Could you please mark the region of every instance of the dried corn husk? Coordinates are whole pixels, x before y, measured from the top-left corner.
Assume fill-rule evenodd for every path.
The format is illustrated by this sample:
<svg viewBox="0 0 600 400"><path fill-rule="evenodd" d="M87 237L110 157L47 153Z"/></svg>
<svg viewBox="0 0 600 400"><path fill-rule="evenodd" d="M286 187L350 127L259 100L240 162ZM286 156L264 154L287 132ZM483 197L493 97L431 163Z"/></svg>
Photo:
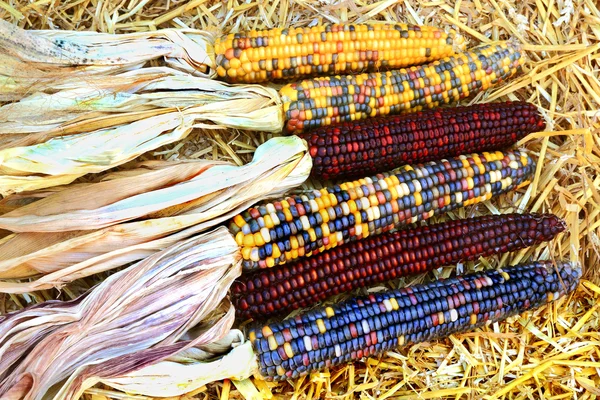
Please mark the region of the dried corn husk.
<svg viewBox="0 0 600 400"><path fill-rule="evenodd" d="M157 92L138 95L121 94L116 97L112 91L91 90L87 93L59 93L55 95L64 99L62 103L45 95L36 96L31 102L39 102L37 106L29 104L24 107L37 110L40 115L39 123L48 123L44 118L45 103L55 104L53 112L60 124L47 131L35 133L34 137L16 138L12 135L5 141L5 145L50 139L41 143L20 147L10 147L0 150L0 195L71 183L77 177L90 173L100 172L124 163L148 151L184 138L195 128L243 127L267 131L279 131L283 123L279 96L275 90L255 85L232 87L217 81L184 75L175 75L161 78L155 84L163 88L182 89L174 93ZM3 117L18 120L23 110L10 108L17 105L9 105ZM111 116L110 112L129 109L132 113ZM107 115L101 117L93 110L97 106ZM78 125L74 131L68 131L71 123ZM81 111L82 101L90 106ZM177 104L188 107L178 111ZM20 126L23 121L15 121L14 126ZM149 85L153 91L158 86ZM64 136L65 130L72 133ZM117 120L121 124L113 127ZM77 116L77 109L83 114Z"/></svg>
<svg viewBox="0 0 600 400"><path fill-rule="evenodd" d="M223 227L179 243L111 276L85 295L71 302L50 301L3 317L0 321L0 395L14 389L19 398L41 399L52 395L54 385L59 384L60 389L57 398L76 398L81 391L83 382L93 377L97 379L116 377L162 360L190 347L214 342L226 336L234 320L234 310L229 302L223 300L232 281L241 273L239 248L227 230ZM194 337L190 340L185 334L192 328Z"/></svg>
<svg viewBox="0 0 600 400"><path fill-rule="evenodd" d="M257 358L250 342L245 340L243 333L238 330L231 330L226 337L210 345L188 349L168 359L123 375L104 379L91 378L82 385L82 389L93 385L97 383L101 383L130 394L138 394L155 397L164 397L179 396L193 391L210 382L225 379L243 380L248 378L257 372Z"/></svg>
<svg viewBox="0 0 600 400"><path fill-rule="evenodd" d="M213 35L208 32L196 30L180 30L166 29L149 32L117 35L91 32L61 31L26 31L0 19L0 84L0 101L17 100L27 94L39 91L50 91L57 85L56 81L68 76L67 81L85 84L87 77L94 75L106 75L117 72L141 68L151 60L164 59L167 64L184 72L210 78L214 75Z"/></svg>
<svg viewBox="0 0 600 400"><path fill-rule="evenodd" d="M37 210L36 204L42 202L38 215L18 216L11 220L16 226L20 223L47 226L48 233L29 232L12 234L0 239L0 278L9 280L0 281L0 291L20 293L58 286L76 279L112 269L146 257L192 235L215 226L263 198L279 195L287 190L300 184L308 177L312 164L304 142L296 136L272 138L257 149L252 162L242 166L227 165L202 161L183 163L152 164L176 169L173 177L185 170L192 175L198 170L203 173L171 186L160 186L160 180L154 188L147 177L156 173L152 169L117 175L114 179L96 184L75 186L66 193L78 193L77 202L66 204L68 210L65 214L61 207L66 197L56 190L44 199L32 204L33 210ZM13 283L12 279L41 275L33 281ZM87 224L105 228L85 232L81 228ZM148 218L134 222L118 223L143 216ZM80 230L60 232L60 227L74 228ZM97 195L96 186L106 194L106 198ZM122 184L126 180L128 187ZM86 200L85 196L94 197Z"/></svg>
<svg viewBox="0 0 600 400"><path fill-rule="evenodd" d="M0 106L0 149L38 144L59 136L98 131L170 113L175 122L180 121L183 115L193 115L198 126L209 128L236 127L272 132L280 131L283 125L283 118L280 105L281 100L276 90L258 85L232 85L183 73L167 67L156 67L131 71L108 77L91 77L87 85L64 88L54 93L35 93L17 102ZM175 119L177 113L183 114Z"/></svg>

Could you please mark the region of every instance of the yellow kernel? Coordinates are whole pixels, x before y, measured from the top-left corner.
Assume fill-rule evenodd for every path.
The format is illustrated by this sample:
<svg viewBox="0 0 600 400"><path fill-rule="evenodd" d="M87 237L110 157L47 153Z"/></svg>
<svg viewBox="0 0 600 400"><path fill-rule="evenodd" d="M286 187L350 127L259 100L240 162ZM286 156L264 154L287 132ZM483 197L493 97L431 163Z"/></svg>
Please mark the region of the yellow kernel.
<svg viewBox="0 0 600 400"><path fill-rule="evenodd" d="M284 350L288 358L293 358L294 356L294 354L292 350L291 346L289 342L285 342L283 345Z"/></svg>
<svg viewBox="0 0 600 400"><path fill-rule="evenodd" d="M272 351L277 349L278 346L274 336L268 336L267 340L268 340L269 349Z"/></svg>
<svg viewBox="0 0 600 400"><path fill-rule="evenodd" d="M317 319L316 322L317 326L319 330L322 334L326 332L326 329L324 323L322 319Z"/></svg>
<svg viewBox="0 0 600 400"><path fill-rule="evenodd" d="M243 247L241 251L242 251L242 256L244 260L249 260L251 256L251 252L252 248L250 247Z"/></svg>
<svg viewBox="0 0 600 400"><path fill-rule="evenodd" d="M275 243L272 247L272 256L273 258L277 258L281 256L281 252L278 245L276 244Z"/></svg>
<svg viewBox="0 0 600 400"><path fill-rule="evenodd" d="M245 235L243 239L243 246L249 247L253 247L255 244L254 240L254 236L251 234L247 234L249 235Z"/></svg>
<svg viewBox="0 0 600 400"><path fill-rule="evenodd" d="M296 236L291 236L290 239L290 245L292 249L297 249L299 248L299 244L298 240Z"/></svg>
<svg viewBox="0 0 600 400"><path fill-rule="evenodd" d="M239 245L237 246L242 246L243 244L244 235L241 231L237 233L235 237L236 243Z"/></svg>
<svg viewBox="0 0 600 400"><path fill-rule="evenodd" d="M262 246L266 243L265 242L260 232L257 232L253 234L254 240L254 242L256 246Z"/></svg>
<svg viewBox="0 0 600 400"><path fill-rule="evenodd" d="M264 337L267 337L273 335L271 328L267 325L262 328L262 333Z"/></svg>
<svg viewBox="0 0 600 400"><path fill-rule="evenodd" d="M331 318L332 317L336 314L335 313L332 307L326 307L326 309L325 309L327 317Z"/></svg>
<svg viewBox="0 0 600 400"><path fill-rule="evenodd" d="M290 208L287 208L283 210L283 212L285 216L287 222L289 222L293 220L293 217L289 209Z"/></svg>
<svg viewBox="0 0 600 400"><path fill-rule="evenodd" d="M419 192L415 192L414 194L415 202L415 206L420 206L422 203L422 197L420 193Z"/></svg>
<svg viewBox="0 0 600 400"><path fill-rule="evenodd" d="M438 317L439 323L440 325L444 323L445 321L444 317L444 313L442 312L438 312Z"/></svg>
<svg viewBox="0 0 600 400"><path fill-rule="evenodd" d="M242 228L246 223L246 222L242 216L238 214L234 217L233 222L240 228Z"/></svg>

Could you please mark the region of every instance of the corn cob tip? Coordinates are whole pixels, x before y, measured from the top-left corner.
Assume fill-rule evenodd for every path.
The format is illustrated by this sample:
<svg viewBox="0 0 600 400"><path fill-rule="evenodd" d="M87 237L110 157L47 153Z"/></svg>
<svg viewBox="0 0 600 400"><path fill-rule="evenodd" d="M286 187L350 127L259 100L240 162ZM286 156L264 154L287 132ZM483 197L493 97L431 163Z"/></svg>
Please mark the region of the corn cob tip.
<svg viewBox="0 0 600 400"><path fill-rule="evenodd" d="M562 261L555 263L548 261L540 262L541 266L546 269L548 276L552 276L556 275L558 279L557 286L558 287L556 292L548 295L547 303L548 302L554 301L575 290L579 282L582 275L582 267L580 263L574 262Z"/></svg>

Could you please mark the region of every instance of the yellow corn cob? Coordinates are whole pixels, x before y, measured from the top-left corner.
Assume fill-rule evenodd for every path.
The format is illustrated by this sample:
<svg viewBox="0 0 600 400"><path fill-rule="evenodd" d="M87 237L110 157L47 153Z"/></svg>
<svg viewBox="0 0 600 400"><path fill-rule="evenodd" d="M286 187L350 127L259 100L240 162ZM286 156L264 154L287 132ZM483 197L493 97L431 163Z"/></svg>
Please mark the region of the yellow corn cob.
<svg viewBox="0 0 600 400"><path fill-rule="evenodd" d="M454 53L453 49L454 35L447 33L440 28L402 24L329 24L306 28L281 28L232 34L218 39L215 44L215 51L218 76L230 82L245 83L290 79L305 76L376 71L382 69L392 69L421 64L448 56Z"/></svg>

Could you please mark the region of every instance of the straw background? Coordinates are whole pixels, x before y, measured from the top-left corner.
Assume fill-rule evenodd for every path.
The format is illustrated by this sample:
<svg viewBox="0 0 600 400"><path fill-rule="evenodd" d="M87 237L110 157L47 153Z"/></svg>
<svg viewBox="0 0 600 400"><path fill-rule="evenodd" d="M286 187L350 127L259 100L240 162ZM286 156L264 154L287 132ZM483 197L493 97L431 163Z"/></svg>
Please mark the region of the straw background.
<svg viewBox="0 0 600 400"><path fill-rule="evenodd" d="M591 399L600 395L600 132L600 15L596 0L486 0L377 1L277 0L273 1L147 0L0 0L0 17L28 29L90 30L117 33L182 27L224 32L284 26L303 26L329 22L397 21L451 27L463 34L469 47L484 42L515 37L524 43L529 60L522 75L512 82L468 101L527 100L538 105L547 119L547 131L529 136L519 143L540 158L533 183L528 187L481 205L461 209L434 221L484 214L517 211L553 212L567 221L568 230L551 243L517 253L458 266L463 272L507 265L535 257L579 261L584 265L584 279L574 294L549 306L467 334L455 335L445 340L406 347L380 357L312 375L293 382L269 383L251 379L264 398L293 398L428 399L432 398ZM185 140L141 157L145 159L204 158L226 160L241 164L249 161L255 148L271 136L263 133L228 130L207 132L197 131ZM94 285L103 275L74 282L60 291L46 291L23 295L0 295L0 314L34 303L54 298L71 299ZM205 386L183 398L215 399L243 398L233 382L227 380ZM97 400L112 398L141 398L98 387L86 391L86 398ZM425 276L390 283L388 287L417 283L454 273L455 267L447 267ZM99 175L80 178L89 181L99 180ZM323 184L309 181L305 187Z"/></svg>

